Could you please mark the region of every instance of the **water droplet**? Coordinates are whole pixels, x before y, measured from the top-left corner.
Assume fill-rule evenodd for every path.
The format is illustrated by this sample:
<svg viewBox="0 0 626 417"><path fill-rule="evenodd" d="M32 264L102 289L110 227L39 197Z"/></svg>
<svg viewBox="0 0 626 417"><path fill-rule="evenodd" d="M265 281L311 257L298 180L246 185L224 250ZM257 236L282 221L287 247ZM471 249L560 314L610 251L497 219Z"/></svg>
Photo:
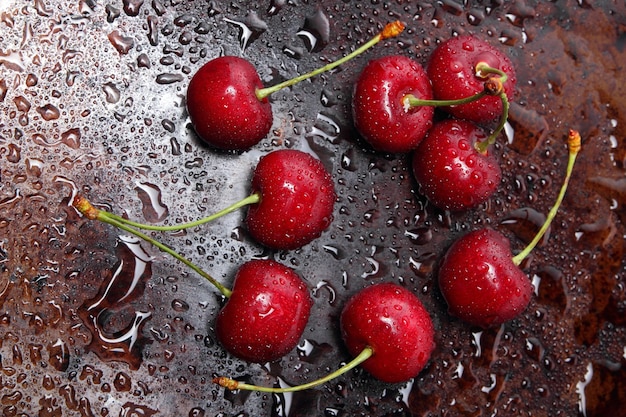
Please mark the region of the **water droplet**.
<svg viewBox="0 0 626 417"><path fill-rule="evenodd" d="M256 12L249 12L246 16L243 22L238 21L227 18L223 20L237 26L239 29L239 39L241 50L245 51L248 46L257 39L268 29L267 23L260 18Z"/></svg>
<svg viewBox="0 0 626 417"><path fill-rule="evenodd" d="M139 13L142 6L144 2L143 0L123 0L123 9L125 13L129 16L137 16Z"/></svg>
<svg viewBox="0 0 626 417"><path fill-rule="evenodd" d="M142 212L146 220L150 222L159 222L165 219L169 214L168 207L162 203L161 199L162 195L161 189L153 183L137 183L135 189L142 204Z"/></svg>
<svg viewBox="0 0 626 417"><path fill-rule="evenodd" d="M81 132L79 128L74 128L66 131L61 134L61 143L62 143L73 149L80 149Z"/></svg>
<svg viewBox="0 0 626 417"><path fill-rule="evenodd" d="M46 104L46 105L36 108L37 112L41 115L43 119L47 121L54 120L58 119L60 117L60 113L59 109L55 106L51 104Z"/></svg>
<svg viewBox="0 0 626 417"><path fill-rule="evenodd" d="M117 252L119 260L115 269L108 272L107 276L95 297L85 302L78 310L78 314L86 328L93 334L87 349L93 352L104 361L121 361L126 363L133 369L138 369L141 363L143 345L149 341L144 338L141 330L145 321L152 315L148 312L135 311L134 318L125 328L115 331L109 330L110 322L117 316L113 311L118 311L142 295L147 281L152 276L151 265L152 259L141 247L138 239L121 235Z"/></svg>
<svg viewBox="0 0 626 417"><path fill-rule="evenodd" d="M304 42L306 47L309 52L319 52L328 44L330 37L330 24L328 18L321 9L318 9L315 14L306 17L303 27L297 32L297 36L301 38Z"/></svg>
<svg viewBox="0 0 626 417"><path fill-rule="evenodd" d="M105 98L107 102L113 104L117 103L120 99L120 92L116 85L111 82L107 82L109 83L104 84L102 88L105 94Z"/></svg>
<svg viewBox="0 0 626 417"><path fill-rule="evenodd" d="M109 33L108 38L111 43L120 54L124 55L128 53L134 46L134 40L132 37L128 37L121 34L118 30L114 30L113 32Z"/></svg>

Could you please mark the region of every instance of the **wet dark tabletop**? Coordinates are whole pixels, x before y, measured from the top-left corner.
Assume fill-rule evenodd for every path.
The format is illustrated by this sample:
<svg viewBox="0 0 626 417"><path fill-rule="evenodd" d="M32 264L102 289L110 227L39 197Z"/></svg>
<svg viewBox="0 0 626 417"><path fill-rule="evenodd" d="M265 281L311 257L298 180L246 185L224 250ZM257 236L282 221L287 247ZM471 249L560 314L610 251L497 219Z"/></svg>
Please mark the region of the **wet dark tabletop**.
<svg viewBox="0 0 626 417"><path fill-rule="evenodd" d="M626 270L624 264L626 164L626 7L622 1L365 1L112 1L6 0L0 3L0 403L1 415L56 416L356 416L530 416L624 416L626 366ZM439 41L464 33L474 33L506 52L517 68L518 86L505 136L500 137L496 151L503 170L503 181L491 200L472 211L448 214L429 205L412 179L408 156L373 153L354 132L350 112L351 85L369 58L401 53L424 64ZM231 214L214 224L160 237L227 285L239 265L254 257L274 258L294 268L309 283L315 306L299 346L278 362L264 366L245 363L228 355L214 339L213 322L223 300L209 283L163 253L108 226L86 220L68 205L78 191L99 206L138 220L173 224L199 218L247 195L251 170L262 154L281 148L302 149L319 157L333 176L338 195L333 225L319 239L297 251L270 252L250 241L242 224L243 213ZM300 384L320 377L349 359L338 332L338 316L346 299L363 287L380 282L397 282L416 293L434 317L437 347L427 367L409 384L386 385L357 370L312 391L286 396L227 392L211 383L212 376L225 375L259 384ZM546 240L522 265L538 289L524 315L500 327L482 331L450 317L434 280L438 261L457 236L486 225L505 232L516 252L530 239L554 201L564 175L567 153L565 141L569 128L580 130L584 142L568 193ZM407 23L405 32L335 70L273 95L274 122L270 135L251 150L238 154L218 153L204 146L192 131L185 108L186 87L196 68L222 53L246 57L256 66L266 86L306 72L353 50L395 18Z"/></svg>

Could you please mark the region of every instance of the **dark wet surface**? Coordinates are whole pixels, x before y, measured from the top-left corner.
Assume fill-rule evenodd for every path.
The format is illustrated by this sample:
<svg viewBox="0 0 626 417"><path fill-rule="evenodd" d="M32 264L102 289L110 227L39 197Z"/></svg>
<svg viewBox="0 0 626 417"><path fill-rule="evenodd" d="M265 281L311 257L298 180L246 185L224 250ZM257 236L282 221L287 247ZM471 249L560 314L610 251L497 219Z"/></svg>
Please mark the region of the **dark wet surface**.
<svg viewBox="0 0 626 417"><path fill-rule="evenodd" d="M219 416L410 416L578 416L624 416L626 366L626 272L624 254L626 210L626 7L623 2L554 1L422 2L294 2L136 1L7 1L0 3L0 405L3 416L139 416L162 415ZM368 59L396 52L425 63L436 42L461 33L476 33L506 51L517 68L518 88L510 116L509 138L502 136L497 150L504 178L495 196L482 206L466 213L444 213L427 204L412 179L408 157L378 154L365 147L352 128L349 103L352 84ZM334 223L322 237L298 251L270 253L247 238L240 213L183 233L165 234L162 239L227 284L239 264L255 257L272 257L296 269L310 285L315 304L300 346L280 361L266 366L247 364L228 355L215 341L212 326L222 298L207 282L167 256L103 224L87 221L67 205L78 190L99 206L141 221L175 223L196 219L246 195L252 167L262 154L285 147L305 150L318 156L333 175L338 195ZM338 315L345 300L361 288L382 281L398 282L417 293L433 316L438 346L425 370L410 384L385 385L358 370L313 391L285 396L225 392L210 381L218 373L260 384L309 382L349 359L338 333ZM538 290L525 314L499 328L482 331L450 318L435 282L436 265L447 245L464 232L489 224L509 235L516 251L522 248L554 201L565 171L567 130L579 129L584 143L568 193L547 240L523 265ZM274 124L270 135L250 151L237 155L214 152L200 143L191 130L184 105L186 85L201 63L220 54L242 55L255 64L266 86L310 70L349 52L396 18L408 23L406 31L340 68L273 95Z"/></svg>

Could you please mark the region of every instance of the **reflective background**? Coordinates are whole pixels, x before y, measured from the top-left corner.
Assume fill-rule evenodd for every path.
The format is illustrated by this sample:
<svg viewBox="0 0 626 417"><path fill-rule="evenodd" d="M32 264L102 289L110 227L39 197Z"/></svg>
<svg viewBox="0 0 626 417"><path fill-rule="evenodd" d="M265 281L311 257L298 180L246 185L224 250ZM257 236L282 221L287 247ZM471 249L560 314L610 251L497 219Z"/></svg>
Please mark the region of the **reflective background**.
<svg viewBox="0 0 626 417"><path fill-rule="evenodd" d="M586 416L624 415L626 366L626 275L624 255L626 208L626 74L626 7L623 1L366 1L121 1L1 0L0 17L0 408L4 416L265 416L458 416ZM476 33L507 53L517 68L518 86L506 135L501 137L497 150L503 169L503 181L496 195L475 211L449 214L429 206L412 179L408 156L376 154L363 144L351 125L350 102L352 84L368 59L398 52L425 64L437 42L462 33ZM228 356L214 340L212 325L223 300L210 284L164 254L105 225L85 220L68 205L74 192L82 192L97 205L140 221L173 223L191 220L215 211L247 195L251 171L262 154L285 147L305 150L319 157L333 175L338 195L334 223L322 237L298 251L272 253L248 239L240 212L188 232L162 235L163 240L228 285L238 265L252 258L271 257L290 265L309 283L315 304L300 345L282 360L265 366L246 363ZM338 316L346 299L364 286L383 281L398 282L417 293L434 317L437 347L429 364L416 379L406 384L384 385L358 370L310 392L281 396L250 393L226 393L210 381L217 373L260 384L299 384L320 377L349 358L338 332ZM436 265L446 247L464 232L487 225L503 231L519 251L542 222L560 187L566 162L565 138L570 127L582 132L583 145L568 194L546 241L523 265L538 290L523 316L496 329L481 331L449 317L435 281ZM210 59L223 54L241 55L253 62L266 86L311 70L350 51L397 18L408 25L401 37L387 41L337 70L273 95L274 123L270 135L251 150L238 155L219 153L204 146L192 132L185 108L186 87L195 70Z"/></svg>

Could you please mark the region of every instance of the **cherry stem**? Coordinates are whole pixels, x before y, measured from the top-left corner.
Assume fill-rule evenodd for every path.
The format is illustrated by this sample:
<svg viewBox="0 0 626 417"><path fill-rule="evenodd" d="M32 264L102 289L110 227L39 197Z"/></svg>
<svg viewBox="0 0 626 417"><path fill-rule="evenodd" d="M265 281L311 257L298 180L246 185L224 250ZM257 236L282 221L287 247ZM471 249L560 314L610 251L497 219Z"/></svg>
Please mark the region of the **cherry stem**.
<svg viewBox="0 0 626 417"><path fill-rule="evenodd" d="M581 146L581 138L579 132L570 129L568 136L568 162L566 171L566 175L555 203L549 212L543 225L530 243L518 254L513 257L514 264L519 266L521 263L535 247L542 238L548 229L552 221L555 217L560 206L564 198L573 169L576 158Z"/></svg>
<svg viewBox="0 0 626 417"><path fill-rule="evenodd" d="M494 144L498 136L504 128L506 124L508 117L509 109L510 105L507 97L505 93L501 91L500 96L502 103L503 110L497 127L488 138L483 141L476 142L475 147L479 153L486 154L488 147Z"/></svg>
<svg viewBox="0 0 626 417"><path fill-rule="evenodd" d="M240 208L260 202L261 198L260 193L255 193L237 202L218 212L194 221L173 225L157 225L141 223L126 219L123 217L103 210L99 210L99 216L108 218L133 227L146 230L161 231L178 231L202 225L215 220Z"/></svg>
<svg viewBox="0 0 626 417"><path fill-rule="evenodd" d="M349 54L340 59L308 73L296 77L273 86L259 89L256 90L256 95L259 100L262 100L280 89L291 86L299 82L320 74L331 70L359 55L379 42L379 41L397 36L404 30L405 26L401 21L394 21L386 25L380 33L364 44Z"/></svg>
<svg viewBox="0 0 626 417"><path fill-rule="evenodd" d="M213 382L229 390L243 390L256 391L270 393L281 393L301 391L318 386L342 375L356 367L371 357L375 353L371 347L366 346L359 355L335 371L326 376L306 384L288 387L266 387L253 385L241 382L225 377L217 377L213 379Z"/></svg>
<svg viewBox="0 0 626 417"><path fill-rule="evenodd" d="M432 107L453 106L467 104L478 100L487 95L499 95L503 94L503 84L508 80L508 76L504 71L491 67L486 62L479 62L475 67L477 77L486 79L483 90L470 96L464 98L448 100L436 100L420 99L411 94L405 95L402 100L405 107L432 106ZM497 83L495 87L492 81L497 78ZM489 77L490 74L496 75L498 77Z"/></svg>
<svg viewBox="0 0 626 417"><path fill-rule="evenodd" d="M98 209L92 205L90 201L83 196L77 195L71 204L89 220L97 220L111 225L127 232L153 245L164 252L169 254L193 270L206 279L212 284L227 298L231 297L232 291L224 286L203 270L198 266L175 251L157 240L141 232L118 220L119 216L113 215L103 210Z"/></svg>

